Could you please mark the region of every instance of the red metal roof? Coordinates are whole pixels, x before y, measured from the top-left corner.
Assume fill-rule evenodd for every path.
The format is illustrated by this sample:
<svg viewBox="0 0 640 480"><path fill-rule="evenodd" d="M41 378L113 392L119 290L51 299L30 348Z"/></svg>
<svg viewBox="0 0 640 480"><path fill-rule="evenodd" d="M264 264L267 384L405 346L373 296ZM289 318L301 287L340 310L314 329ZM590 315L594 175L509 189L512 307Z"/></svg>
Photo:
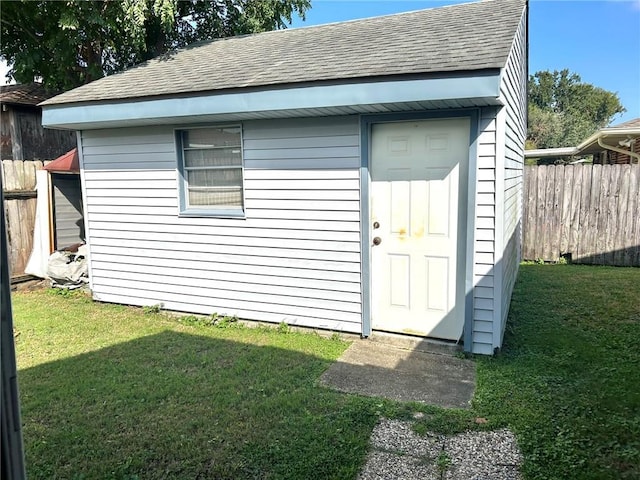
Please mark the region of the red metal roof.
<svg viewBox="0 0 640 480"><path fill-rule="evenodd" d="M75 148L49 163L42 169L52 172L79 172L79 160L77 148Z"/></svg>

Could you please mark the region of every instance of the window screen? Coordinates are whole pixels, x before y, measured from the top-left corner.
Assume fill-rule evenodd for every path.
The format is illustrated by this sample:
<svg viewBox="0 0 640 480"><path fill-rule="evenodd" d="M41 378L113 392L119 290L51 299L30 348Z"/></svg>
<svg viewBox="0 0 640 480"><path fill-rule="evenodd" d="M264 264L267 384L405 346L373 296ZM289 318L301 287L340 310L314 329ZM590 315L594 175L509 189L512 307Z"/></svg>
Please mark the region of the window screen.
<svg viewBox="0 0 640 480"><path fill-rule="evenodd" d="M240 126L225 126L223 127L200 128L180 131L180 136L182 152L184 191L184 204L187 209L197 209L217 211L243 212L243 165Z"/></svg>

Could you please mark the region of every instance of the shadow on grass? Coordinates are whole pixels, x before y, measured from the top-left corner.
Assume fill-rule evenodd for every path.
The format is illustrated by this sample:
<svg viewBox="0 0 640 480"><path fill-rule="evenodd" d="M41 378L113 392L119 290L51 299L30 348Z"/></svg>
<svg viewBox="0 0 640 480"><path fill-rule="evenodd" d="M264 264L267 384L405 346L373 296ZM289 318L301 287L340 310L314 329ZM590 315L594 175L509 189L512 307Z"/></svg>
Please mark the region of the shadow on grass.
<svg viewBox="0 0 640 480"><path fill-rule="evenodd" d="M30 479L73 478L153 479L157 478L220 479L263 478L354 478L364 459L369 436L377 418L372 401L331 391L317 385L317 380L330 361L284 349L167 331L86 354L33 367L19 372L28 475Z"/></svg>

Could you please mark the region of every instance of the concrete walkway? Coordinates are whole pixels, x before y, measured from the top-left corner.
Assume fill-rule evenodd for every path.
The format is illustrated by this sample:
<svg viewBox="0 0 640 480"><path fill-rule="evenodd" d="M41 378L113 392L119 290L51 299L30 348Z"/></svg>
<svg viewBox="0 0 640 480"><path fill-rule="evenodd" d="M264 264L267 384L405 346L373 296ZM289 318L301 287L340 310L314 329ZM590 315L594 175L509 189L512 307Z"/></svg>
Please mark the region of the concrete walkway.
<svg viewBox="0 0 640 480"><path fill-rule="evenodd" d="M469 408L475 388L475 363L456 355L456 349L446 345L395 337L383 337L372 340L356 340L332 366L321 377L321 383L340 391L403 401L414 401L447 408ZM382 419L372 433L369 456L357 480L403 479L411 480L520 480L519 468L521 457L513 434L506 429L488 432L468 432L450 436L430 434L419 436L411 429L411 422Z"/></svg>
<svg viewBox="0 0 640 480"><path fill-rule="evenodd" d="M409 343L397 341L396 344L381 343L385 340L356 340L343 354L323 375L320 380L324 384L340 391L387 398L402 401L416 401L448 408L468 408L475 388L475 366L472 361L454 356L451 350L437 344L417 348Z"/></svg>

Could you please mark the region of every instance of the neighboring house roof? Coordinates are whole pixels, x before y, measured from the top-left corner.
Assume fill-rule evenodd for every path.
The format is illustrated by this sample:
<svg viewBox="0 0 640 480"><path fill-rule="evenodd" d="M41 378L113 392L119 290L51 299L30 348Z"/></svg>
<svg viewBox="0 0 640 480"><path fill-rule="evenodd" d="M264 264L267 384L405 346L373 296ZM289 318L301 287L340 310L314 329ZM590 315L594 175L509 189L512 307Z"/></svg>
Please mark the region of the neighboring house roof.
<svg viewBox="0 0 640 480"><path fill-rule="evenodd" d="M594 153L610 148L603 147L601 143L605 143L607 147L612 146L617 149L624 146L628 147L631 145L625 145L626 142L633 141L640 141L640 117L618 125L601 129L596 132L576 147L579 153L587 154Z"/></svg>
<svg viewBox="0 0 640 480"><path fill-rule="evenodd" d="M639 118L633 119L614 126L608 127L605 129L608 130L632 129L640 130L640 116Z"/></svg>
<svg viewBox="0 0 640 480"><path fill-rule="evenodd" d="M47 164L43 169L52 172L80 172L79 163L79 159L78 152L77 148L75 148Z"/></svg>
<svg viewBox="0 0 640 480"><path fill-rule="evenodd" d="M31 83L29 84L5 85L0 86L0 103L7 104L30 106L35 106L44 101L54 96L56 92L48 92L41 84L35 83Z"/></svg>
<svg viewBox="0 0 640 480"><path fill-rule="evenodd" d="M202 42L146 62L127 71L104 78L62 94L42 103L48 105L82 102L97 102L228 90L314 82L341 82L399 76L414 76L494 70L504 67L525 5L525 0L487 0L475 3L469 3L354 21L261 33Z"/></svg>
<svg viewBox="0 0 640 480"><path fill-rule="evenodd" d="M597 131L578 145L574 147L565 147L545 149L525 150L525 157L530 158L555 157L562 157L591 154L600 152L604 150L611 150L624 155L630 155L639 160L638 154L631 151L625 151L631 148L632 144L640 141L640 117L614 126L603 128Z"/></svg>

